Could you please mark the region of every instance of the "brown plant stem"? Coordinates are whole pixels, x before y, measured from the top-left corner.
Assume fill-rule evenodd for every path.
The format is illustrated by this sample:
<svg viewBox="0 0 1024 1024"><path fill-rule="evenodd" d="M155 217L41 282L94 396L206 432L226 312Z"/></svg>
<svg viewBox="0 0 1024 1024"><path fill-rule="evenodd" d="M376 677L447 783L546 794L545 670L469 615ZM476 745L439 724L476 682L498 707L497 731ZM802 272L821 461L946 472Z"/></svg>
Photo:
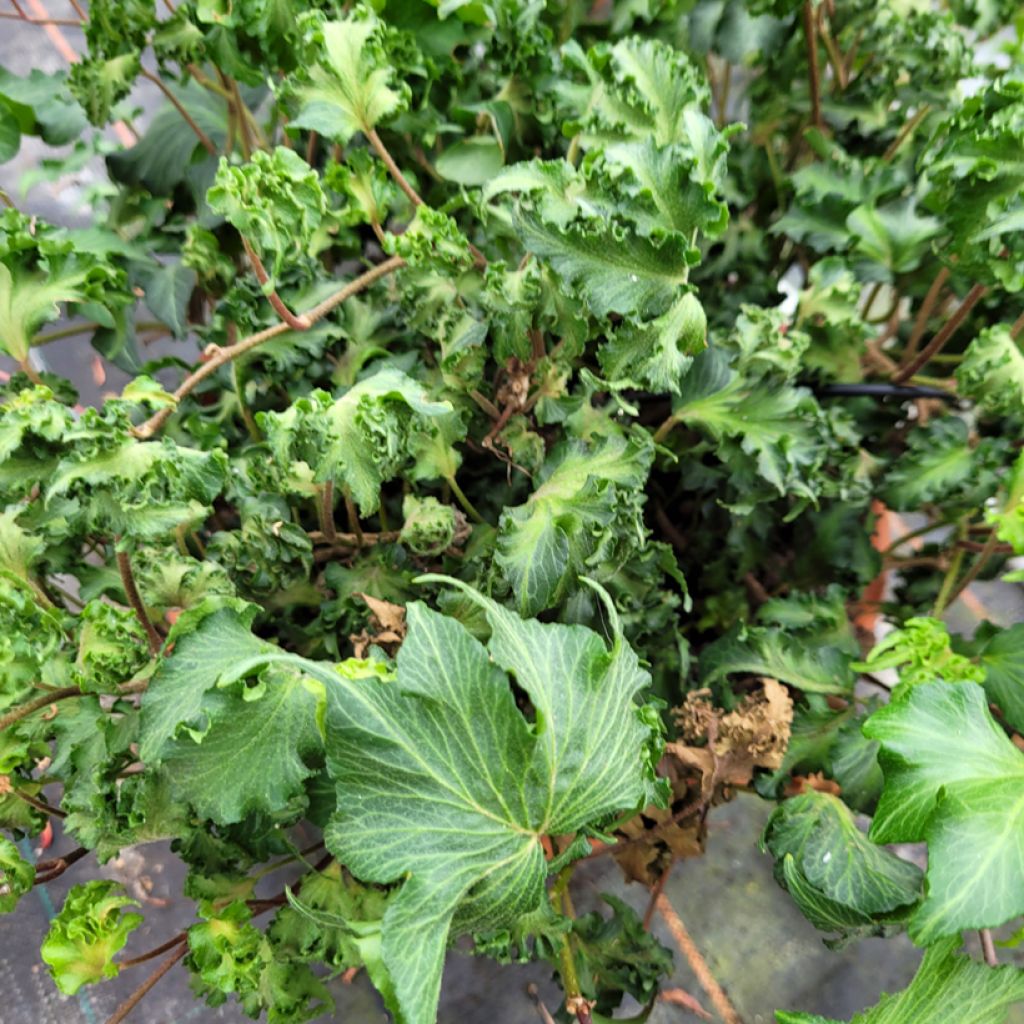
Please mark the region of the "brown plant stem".
<svg viewBox="0 0 1024 1024"><path fill-rule="evenodd" d="M0 733L16 722L39 710L57 702L72 697L82 695L82 691L77 687L66 687L57 690L49 691L38 697L24 704L19 705L0 717Z"/></svg>
<svg viewBox="0 0 1024 1024"><path fill-rule="evenodd" d="M362 548L365 543L365 536L362 530L356 506L347 488L343 489L343 495L349 529L351 534L355 539L356 548Z"/></svg>
<svg viewBox="0 0 1024 1024"><path fill-rule="evenodd" d="M46 26L44 25L80 28L84 27L85 23L84 21L74 19L52 18L35 18L22 14L6 12L0 12L0 19L20 21L31 25Z"/></svg>
<svg viewBox="0 0 1024 1024"><path fill-rule="evenodd" d="M62 819L67 817L67 813L60 809L52 806L46 802L31 796L17 788L15 788L11 791L21 800L45 814Z"/></svg>
<svg viewBox="0 0 1024 1024"><path fill-rule="evenodd" d="M136 584L133 573L129 554L124 551L117 551L116 559L121 579L128 601L141 625L146 633L151 653L156 655L160 651L163 641L149 617Z"/></svg>
<svg viewBox="0 0 1024 1024"><path fill-rule="evenodd" d="M188 396L202 381L213 374L222 366L266 341L285 333L290 329L286 323L282 322L254 334L228 347L213 349L208 360L187 377L173 394L177 402ZM321 319L336 307L352 296L364 290L378 280L405 265L404 259L395 256L372 268L349 283L305 314L312 324ZM133 430L134 435L141 439L149 438L164 424L174 410L170 407L164 407Z"/></svg>
<svg viewBox="0 0 1024 1024"><path fill-rule="evenodd" d="M910 118L906 122L882 156L883 162L890 162L904 143L930 111L931 107L927 104L923 104L919 110Z"/></svg>
<svg viewBox="0 0 1024 1024"><path fill-rule="evenodd" d="M390 175L414 206L424 205L424 201L405 177L401 170L374 128L364 128L364 133L377 154L384 163ZM475 265L479 268L487 267L487 259L479 249L470 242L468 246L473 256Z"/></svg>
<svg viewBox="0 0 1024 1024"><path fill-rule="evenodd" d="M424 201L407 180L374 128L364 129L367 138L398 186L415 206L423 205Z"/></svg>
<svg viewBox="0 0 1024 1024"><path fill-rule="evenodd" d="M921 352L903 365L892 378L893 383L900 384L917 374L935 354L939 352L955 333L974 307L987 292L987 287L980 284L974 284L958 308Z"/></svg>
<svg viewBox="0 0 1024 1024"><path fill-rule="evenodd" d="M645 931L649 931L650 927L657 905L657 900L662 894L670 874L675 865L675 858L673 857L650 890L650 898L642 921L642 925Z"/></svg>
<svg viewBox="0 0 1024 1024"><path fill-rule="evenodd" d="M149 961L174 948L187 940L187 931L183 931L173 937L160 945L138 956L118 962L118 966L123 969L141 964Z"/></svg>
<svg viewBox="0 0 1024 1024"><path fill-rule="evenodd" d="M72 865L86 856L90 851L83 847L79 847L68 854L53 860L44 861L36 865L37 874L34 880L35 885L48 883L61 876Z"/></svg>
<svg viewBox="0 0 1024 1024"><path fill-rule="evenodd" d="M805 0L803 8L803 26L808 51L809 73L809 84L813 125L819 129L823 128L821 105L817 37L814 10L812 0Z"/></svg>
<svg viewBox="0 0 1024 1024"><path fill-rule="evenodd" d="M140 68L140 75L155 84L189 126L210 155L216 156L218 152L217 148L213 142L191 116L180 101L158 75L152 73L145 68Z"/></svg>
<svg viewBox="0 0 1024 1024"><path fill-rule="evenodd" d="M333 478L326 481L320 490L320 519L324 540L334 545L338 538L334 517L335 488ZM360 533L360 541L362 536Z"/></svg>
<svg viewBox="0 0 1024 1024"><path fill-rule="evenodd" d="M742 1020L725 993L711 972L705 960L697 948L681 919L666 896L662 893L656 898L656 907L666 924L674 940L686 959L702 987L707 994L715 1010L726 1024L742 1024Z"/></svg>
<svg viewBox="0 0 1024 1024"><path fill-rule="evenodd" d="M999 962L994 943L992 934L990 928L983 928L979 930L979 937L985 962L988 966L993 967L999 966Z"/></svg>
<svg viewBox="0 0 1024 1024"><path fill-rule="evenodd" d="M243 246L250 264L265 295L278 316L292 329L298 331L308 330L313 324L305 315L295 316L280 297L275 289L265 291L270 279L262 260L245 237L241 236Z"/></svg>
<svg viewBox="0 0 1024 1024"><path fill-rule="evenodd" d="M950 276L950 269L944 265L935 276L917 312L903 358L908 359L916 353L921 340L927 328L927 324L937 303L943 289Z"/></svg>
<svg viewBox="0 0 1024 1024"><path fill-rule="evenodd" d="M1023 311L1014 322L1010 329L1010 336L1016 341L1024 331L1024 313Z"/></svg>
<svg viewBox="0 0 1024 1024"><path fill-rule="evenodd" d="M950 607L968 587L974 582L989 560L999 547L999 539L994 529L988 539L981 548L978 557L963 577L949 592L942 608ZM960 545L969 549L968 542L961 540Z"/></svg>
<svg viewBox="0 0 1024 1024"><path fill-rule="evenodd" d="M165 974L169 972L172 967L188 953L188 947L186 943L181 943L169 957L165 959L145 981L119 1005L112 1016L108 1018L106 1024L120 1024Z"/></svg>

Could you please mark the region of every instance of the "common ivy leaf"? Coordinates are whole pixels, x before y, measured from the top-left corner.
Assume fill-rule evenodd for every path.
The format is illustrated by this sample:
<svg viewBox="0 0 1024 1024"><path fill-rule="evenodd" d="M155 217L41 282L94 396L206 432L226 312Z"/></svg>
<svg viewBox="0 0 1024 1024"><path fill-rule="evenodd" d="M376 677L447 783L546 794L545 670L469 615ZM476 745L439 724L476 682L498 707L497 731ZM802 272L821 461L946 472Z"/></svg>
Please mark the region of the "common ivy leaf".
<svg viewBox="0 0 1024 1024"><path fill-rule="evenodd" d="M909 921L910 937L923 945L967 928L995 927L1024 912L1024 891L1020 884L1020 866L1024 859L1024 757L989 714L984 688L973 683L935 683L918 684L875 713L864 726L865 735L880 742L885 785L871 828L870 837L879 843L928 841L926 897Z"/></svg>
<svg viewBox="0 0 1024 1024"><path fill-rule="evenodd" d="M75 620L79 630L78 650L75 663L77 684L85 692L114 693L119 685L132 679L148 660L145 634L135 614L129 609L117 608L101 600L92 600L87 603Z"/></svg>
<svg viewBox="0 0 1024 1024"><path fill-rule="evenodd" d="M970 508L976 505L995 490L997 482L995 471L1001 466L1002 458L996 439L985 438L972 447L966 422L955 416L945 416L911 432L908 437L908 448L886 475L879 495L894 510L917 511L925 504L940 502L947 508L952 501Z"/></svg>
<svg viewBox="0 0 1024 1024"><path fill-rule="evenodd" d="M53 920L41 948L42 959L47 963L60 991L67 995L73 995L84 985L115 977L120 970L113 958L123 947L130 932L144 921L143 915L133 912L123 912L122 907L139 905L123 893L122 887L116 882L96 880L71 888L60 911Z"/></svg>
<svg viewBox="0 0 1024 1024"><path fill-rule="evenodd" d="M710 347L696 357L673 405L672 420L689 425L711 436L719 445L719 457L731 463L725 441L735 438L742 452L749 456L757 475L781 495L793 495L814 501L822 488L815 471L825 460L830 432L818 403L807 389L764 385L749 380L729 367L725 351Z"/></svg>
<svg viewBox="0 0 1024 1024"><path fill-rule="evenodd" d="M927 251L924 244L941 233L941 223L935 218L921 216L915 212L915 200L910 198L882 206L862 205L853 210L847 218L846 225L856 237L854 251L886 269L889 276L910 271L916 268Z"/></svg>
<svg viewBox="0 0 1024 1024"><path fill-rule="evenodd" d="M789 890L806 916L822 930L841 930L869 926L902 916L919 898L923 873L918 868L875 845L856 827L852 814L842 801L829 794L811 791L783 802L773 813L765 827L760 845L774 856L776 879Z"/></svg>
<svg viewBox="0 0 1024 1024"><path fill-rule="evenodd" d="M159 755L175 791L205 817L219 824L233 824L253 812L276 813L302 794L302 782L314 774L313 764L322 751L322 739L317 728L318 709L323 703L323 685L308 678L295 668L269 666L258 673L256 684L239 683L229 690L210 690L201 697L200 713L207 722L201 729L192 729L163 746ZM260 768L239 773L228 783L224 776L224 766L233 760ZM234 682L238 673L228 671L218 677L218 687Z"/></svg>
<svg viewBox="0 0 1024 1024"><path fill-rule="evenodd" d="M877 1005L853 1017L850 1024L1003 1024L1010 1005L1024 998L1024 972L1010 965L993 968L964 956L955 955L962 942L958 936L937 942L926 950L920 968L908 987L901 992L884 996ZM777 1024L843 1024L819 1015L778 1011L776 1015Z"/></svg>
<svg viewBox="0 0 1024 1024"><path fill-rule="evenodd" d="M15 274L5 265L0 262L0 337L5 351L21 363L27 359L33 336L44 322L55 319L58 314L58 303L83 300L86 296L83 287L87 275L83 270L71 266L66 273L45 277L41 274Z"/></svg>
<svg viewBox="0 0 1024 1024"><path fill-rule="evenodd" d="M535 614L560 600L580 573L596 570L610 576L644 541L639 490L644 486L653 456L651 445L619 437L608 437L594 447L576 443L554 454L545 467L541 483L525 504L505 509L500 519L496 562L511 582L521 614Z"/></svg>
<svg viewBox="0 0 1024 1024"><path fill-rule="evenodd" d="M270 277L265 289L275 289L285 267L298 256L310 254L314 236L328 209L318 174L294 150L279 145L272 153L257 151L248 163L236 167L222 157L214 183L207 193L207 201L212 209L226 218L265 260Z"/></svg>
<svg viewBox="0 0 1024 1024"><path fill-rule="evenodd" d="M36 873L33 865L21 857L17 847L10 839L0 835L0 914L12 912L20 898L32 889Z"/></svg>
<svg viewBox="0 0 1024 1024"><path fill-rule="evenodd" d="M968 347L956 372L958 390L964 397L973 399L987 412L995 415L1018 416L1024 415L1024 355L1006 325L999 325L982 330Z"/></svg>
<svg viewBox="0 0 1024 1024"><path fill-rule="evenodd" d="M727 680L728 676L736 673L762 675L780 680L808 693L836 694L851 693L855 680L849 654L835 647L823 645L808 647L806 641L777 628L751 626L741 629L737 628L709 644L701 651L700 664L701 678L704 685L713 686Z"/></svg>
<svg viewBox="0 0 1024 1024"><path fill-rule="evenodd" d="M173 261L154 267L146 267L139 275L139 285L144 293L146 305L156 318L169 327L176 338L182 338L188 333L187 308L197 281L197 272L182 261Z"/></svg>
<svg viewBox="0 0 1024 1024"><path fill-rule="evenodd" d="M607 225L573 223L561 230L529 214L519 214L515 224L525 247L548 262L558 274L566 291L579 290L596 317L616 313L646 318L664 314L688 279L690 267L699 261L699 252L687 242L674 235L659 244L625 229Z"/></svg>
<svg viewBox="0 0 1024 1024"><path fill-rule="evenodd" d="M163 655L142 699L140 758L147 763L158 763L165 746L174 739L180 727L202 728L202 699L217 683L222 676L247 659L275 648L253 636L249 628L258 608L241 601L211 597L181 615L168 636L168 653Z"/></svg>
<svg viewBox="0 0 1024 1024"><path fill-rule="evenodd" d="M397 679L391 683L370 679L328 687L328 770L338 784L339 810L325 832L329 850L362 881L387 884L402 881L383 918L382 956L394 984L399 1010L407 1024L430 1024L435 1016L445 950L449 938L469 930L504 928L542 904L546 870L540 835L573 833L607 820L614 812L643 805L651 783L652 732L634 698L649 680L619 634L612 607L614 640L610 650L598 635L583 627L526 621L459 584L485 610L492 632L486 648L459 623L413 602L408 608L409 631L398 656ZM517 708L508 675L526 692L536 712L532 726Z"/></svg>
<svg viewBox="0 0 1024 1024"><path fill-rule="evenodd" d="M335 401L323 391L315 390L282 413L260 414L259 421L280 464L285 465L299 459L313 469L316 481L334 480L348 488L364 515L377 510L381 483L395 475L408 459L413 438L443 432L443 425L454 417L451 403L431 401L424 387L398 370L387 368L359 382Z"/></svg>
<svg viewBox="0 0 1024 1024"><path fill-rule="evenodd" d="M309 84L297 88L301 108L290 126L314 130L326 137L345 144L356 132L366 132L404 108L409 94L408 86L392 87L393 64L386 53L383 41L383 26L372 12L363 7L359 16L326 23L322 26L323 54L319 63L309 72Z"/></svg>
<svg viewBox="0 0 1024 1024"><path fill-rule="evenodd" d="M602 369L609 379L618 382L633 382L655 393L679 393L681 380L691 365L694 356L705 347L707 322L704 311L693 292L686 292L663 314L649 321L638 322L627 320L616 328L597 353Z"/></svg>
<svg viewBox="0 0 1024 1024"><path fill-rule="evenodd" d="M984 684L989 700L997 705L1010 725L1019 732L1024 732L1024 624L1019 623L1004 629L992 630L979 651L979 665L985 672Z"/></svg>

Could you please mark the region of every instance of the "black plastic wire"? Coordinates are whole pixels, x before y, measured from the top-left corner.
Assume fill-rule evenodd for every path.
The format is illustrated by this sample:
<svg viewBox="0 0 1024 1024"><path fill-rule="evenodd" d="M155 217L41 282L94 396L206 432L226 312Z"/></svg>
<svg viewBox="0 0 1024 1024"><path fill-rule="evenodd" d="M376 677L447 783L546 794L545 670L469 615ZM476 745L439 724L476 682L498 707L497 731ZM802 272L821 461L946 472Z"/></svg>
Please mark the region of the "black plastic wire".
<svg viewBox="0 0 1024 1024"><path fill-rule="evenodd" d="M923 386L912 386L883 383L859 383L857 384L834 384L813 386L814 393L820 398L865 397L880 399L893 398L903 400L909 400L925 398L939 399L949 402L959 402L958 396L942 389Z"/></svg>

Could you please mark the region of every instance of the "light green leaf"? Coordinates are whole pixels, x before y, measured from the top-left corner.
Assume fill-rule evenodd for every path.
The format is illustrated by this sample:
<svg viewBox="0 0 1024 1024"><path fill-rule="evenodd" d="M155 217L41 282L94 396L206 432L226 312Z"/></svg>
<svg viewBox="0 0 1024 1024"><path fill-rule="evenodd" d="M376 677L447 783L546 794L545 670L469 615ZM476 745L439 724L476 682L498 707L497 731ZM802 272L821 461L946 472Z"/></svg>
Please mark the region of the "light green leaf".
<svg viewBox="0 0 1024 1024"><path fill-rule="evenodd" d="M666 311L688 280L690 266L698 261L700 253L674 235L660 245L626 230L605 226L573 223L561 230L531 215L518 215L515 224L525 247L548 262L559 275L567 292L581 292L595 316L617 313L646 318L658 316Z"/></svg>
<svg viewBox="0 0 1024 1024"><path fill-rule="evenodd" d="M209 723L201 733L195 729L161 747L161 760L180 799L192 805L203 816L221 825L242 821L247 813L276 813L302 793L302 782L315 773L310 765L323 748L317 725L318 707L323 704L323 686L307 678L294 668L270 666L260 673L258 684L234 686L231 691L211 690L203 694L199 712ZM249 765L229 779L225 777L225 764ZM236 673L221 673L218 685L225 686ZM210 643L204 636L203 643L209 651Z"/></svg>
<svg viewBox="0 0 1024 1024"><path fill-rule="evenodd" d="M335 402L323 391L313 391L308 398L300 399L284 412L262 414L258 417L278 461L283 465L299 459L313 469L317 481L335 479L346 487L365 515L377 510L381 484L394 476L409 459L413 439L444 433L444 425L454 418L451 403L431 401L424 387L398 370L387 368L359 382Z"/></svg>
<svg viewBox="0 0 1024 1024"><path fill-rule="evenodd" d="M1012 966L991 968L968 957L955 955L962 943L959 936L935 943L926 950L920 968L908 987L901 992L884 996L877 1005L853 1017L850 1024L1004 1024L1009 1006L1024 998L1024 972ZM780 1011L776 1013L777 1024L842 1024L818 1015Z"/></svg>
<svg viewBox="0 0 1024 1024"><path fill-rule="evenodd" d="M910 920L910 937L923 944L968 928L995 927L1024 912L1020 866L1024 860L1024 757L989 714L984 688L972 683L921 683L875 713L864 726L865 735L880 742L885 785L871 829L871 838L878 842L928 842L927 897Z"/></svg>
<svg viewBox="0 0 1024 1024"><path fill-rule="evenodd" d="M310 253L314 236L328 209L318 174L295 151L279 145L272 153L256 152L249 163L234 167L222 156L214 183L207 193L207 201L212 209L226 218L265 260L270 278L267 288L276 287L276 283L288 262L298 256Z"/></svg>
<svg viewBox="0 0 1024 1024"><path fill-rule="evenodd" d="M645 801L650 779L651 735L633 699L648 681L631 650L618 638L610 651L600 637L586 628L526 621L464 587L468 596L484 608L492 633L486 649L458 623L415 603L408 608L409 633L398 655L398 680L349 682L328 689L328 769L338 784L339 810L326 832L329 849L362 881L402 884L384 916L382 952L406 1024L429 1024L434 1020L445 950L450 937L476 928L504 928L545 901L546 865L538 837L577 831ZM509 675L527 693L535 710L535 725L530 725L515 706Z"/></svg>
<svg viewBox="0 0 1024 1024"><path fill-rule="evenodd" d="M405 107L408 95L408 86L392 87L392 65L382 43L383 29L377 17L363 8L361 21L354 18L324 23L323 28L323 56L319 64L311 70L308 84L296 90L302 107L290 126L315 130L325 137L344 144L357 132L366 132Z"/></svg>
<svg viewBox="0 0 1024 1024"><path fill-rule="evenodd" d="M0 344L9 355L20 362L26 361L32 342L32 337L44 322L55 319L59 312L57 303L82 300L86 296L83 288L87 275L85 271L70 268L64 272L45 277L41 275L28 273L13 274L8 267L0 262Z"/></svg>
<svg viewBox="0 0 1024 1024"><path fill-rule="evenodd" d="M180 727L201 729L203 725L203 696L216 686L223 675L260 653L273 652L276 648L255 638L249 628L257 608L243 602L213 597L206 599L179 617L168 637L169 654L164 654L142 700L140 758L147 763L158 763L167 745L176 735Z"/></svg>
<svg viewBox="0 0 1024 1024"><path fill-rule="evenodd" d="M492 136L475 136L454 143L446 148L437 158L434 165L437 173L447 180L466 186L481 186L492 180L504 165L504 153L498 141Z"/></svg>
<svg viewBox="0 0 1024 1024"><path fill-rule="evenodd" d="M33 865L21 857L17 847L10 839L0 835L0 914L8 913L14 910L19 899L33 888L36 872Z"/></svg>
<svg viewBox="0 0 1024 1024"><path fill-rule="evenodd" d="M986 412L997 415L1018 416L1024 414L1024 355L1006 325L999 325L982 330L968 347L956 371L958 390L965 397L975 400Z"/></svg>
<svg viewBox="0 0 1024 1024"><path fill-rule="evenodd" d="M137 902L126 896L118 882L96 880L74 886L68 894L60 911L53 920L41 948L42 959L49 965L51 973L60 991L67 995L73 995L84 985L115 977L119 972L119 966L112 959L125 945L129 933L143 922L143 915L133 912L121 912L125 906L138 906Z"/></svg>

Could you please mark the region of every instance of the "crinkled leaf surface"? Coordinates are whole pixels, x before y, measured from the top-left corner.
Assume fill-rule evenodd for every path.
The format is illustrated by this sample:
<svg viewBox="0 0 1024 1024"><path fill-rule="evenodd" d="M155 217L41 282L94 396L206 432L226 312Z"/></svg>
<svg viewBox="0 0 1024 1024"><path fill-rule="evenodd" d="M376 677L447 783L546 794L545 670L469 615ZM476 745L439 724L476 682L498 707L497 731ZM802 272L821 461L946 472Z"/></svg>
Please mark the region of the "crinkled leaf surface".
<svg viewBox="0 0 1024 1024"><path fill-rule="evenodd" d="M343 143L357 132L371 129L382 120L400 110L404 104L403 90L391 88L392 69L380 40L382 28L376 16L363 10L364 17L326 23L323 27L323 58L310 74L310 83L297 90L302 106L292 125L316 130L327 137Z"/></svg>
<svg viewBox="0 0 1024 1024"><path fill-rule="evenodd" d="M505 510L499 524L497 563L511 582L522 614L533 614L549 606L589 565L589 561L602 547L608 554L613 542L628 540L630 533L640 543L644 532L636 501L631 505L626 490L642 488L654 454L650 446L611 436L595 447L575 444L554 457L544 480L524 505Z"/></svg>
<svg viewBox="0 0 1024 1024"><path fill-rule="evenodd" d="M991 968L968 957L955 955L961 944L959 936L937 942L928 948L918 971L908 988L897 994L885 995L877 1005L853 1017L850 1024L1003 1024L1010 1005L1024 998L1024 972L1012 966ZM817 1015L779 1011L776 1015L777 1024L842 1024Z"/></svg>
<svg viewBox="0 0 1024 1024"><path fill-rule="evenodd" d="M876 712L864 726L865 735L882 743L880 758L886 782L869 835L877 842L927 842L929 858L925 899L910 920L910 936L921 944L969 928L996 926L1024 912L1024 888L1020 866L1024 863L1024 754L1016 748L989 713L985 690L975 683L919 683Z"/></svg>
<svg viewBox="0 0 1024 1024"><path fill-rule="evenodd" d="M648 790L650 733L633 698L648 682L632 651L618 638L610 651L602 639L586 628L526 621L478 595L493 633L486 648L460 624L413 602L408 609L409 632L399 654L396 681L369 679L328 688L327 765L338 786L338 812L326 831L328 848L362 881L402 884L384 916L382 950L404 1019L411 1024L429 1024L435 1016L445 950L450 935L478 927L498 928L537 908L545 896L546 865L538 836L574 832L644 802ZM531 724L516 707L509 676L527 693L536 713Z"/></svg>
<svg viewBox="0 0 1024 1024"><path fill-rule="evenodd" d="M765 627L748 627L742 630L735 630L710 644L702 651L700 660L701 678L705 685L715 685L734 673L766 675L785 682L809 693L849 693L854 685L854 675L850 667L851 657L836 647L822 646L809 649L805 642L780 629Z"/></svg>

